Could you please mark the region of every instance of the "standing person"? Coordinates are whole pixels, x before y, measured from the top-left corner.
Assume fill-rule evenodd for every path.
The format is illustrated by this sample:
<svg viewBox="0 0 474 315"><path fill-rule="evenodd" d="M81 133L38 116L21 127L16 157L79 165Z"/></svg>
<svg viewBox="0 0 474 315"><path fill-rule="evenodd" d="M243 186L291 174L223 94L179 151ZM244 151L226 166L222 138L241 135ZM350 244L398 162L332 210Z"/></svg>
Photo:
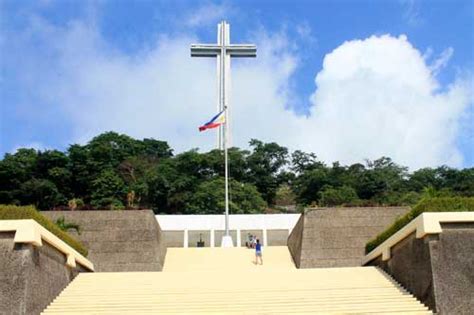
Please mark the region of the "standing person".
<svg viewBox="0 0 474 315"><path fill-rule="evenodd" d="M252 248L255 248L256 247L257 239L257 238L254 234L252 237Z"/></svg>
<svg viewBox="0 0 474 315"><path fill-rule="evenodd" d="M248 249L252 248L253 237L249 232L248 235L248 241L246 243L247 248L250 248Z"/></svg>
<svg viewBox="0 0 474 315"><path fill-rule="evenodd" d="M256 243L255 248L256 250L255 255L256 253L255 265L259 264L258 263L259 257L260 259L260 264L263 265L262 251L262 247L259 241L259 239L256 239Z"/></svg>

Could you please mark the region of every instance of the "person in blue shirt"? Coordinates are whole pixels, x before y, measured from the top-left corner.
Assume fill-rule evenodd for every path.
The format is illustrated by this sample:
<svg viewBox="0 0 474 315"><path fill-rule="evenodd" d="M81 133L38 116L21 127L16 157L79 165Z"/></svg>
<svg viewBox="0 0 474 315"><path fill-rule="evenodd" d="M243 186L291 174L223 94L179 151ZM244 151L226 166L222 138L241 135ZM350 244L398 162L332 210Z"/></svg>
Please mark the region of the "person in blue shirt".
<svg viewBox="0 0 474 315"><path fill-rule="evenodd" d="M263 265L262 251L262 247L260 243L259 239L256 240L255 251L256 249L255 255L256 253L255 265L259 264L258 263L259 258L260 260L260 264Z"/></svg>

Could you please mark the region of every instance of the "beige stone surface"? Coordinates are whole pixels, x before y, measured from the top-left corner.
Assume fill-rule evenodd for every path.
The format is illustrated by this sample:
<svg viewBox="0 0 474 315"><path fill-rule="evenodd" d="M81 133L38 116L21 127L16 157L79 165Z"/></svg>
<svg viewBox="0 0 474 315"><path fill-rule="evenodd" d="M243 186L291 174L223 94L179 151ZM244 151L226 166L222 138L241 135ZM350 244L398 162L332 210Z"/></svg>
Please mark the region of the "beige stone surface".
<svg viewBox="0 0 474 315"><path fill-rule="evenodd" d="M235 271L260 270L292 270L296 269L286 246L263 247L263 256L264 264L256 266L254 263L255 259L255 250L243 247L227 248L170 248L168 250L163 271L169 272L184 271L227 271L231 272Z"/></svg>

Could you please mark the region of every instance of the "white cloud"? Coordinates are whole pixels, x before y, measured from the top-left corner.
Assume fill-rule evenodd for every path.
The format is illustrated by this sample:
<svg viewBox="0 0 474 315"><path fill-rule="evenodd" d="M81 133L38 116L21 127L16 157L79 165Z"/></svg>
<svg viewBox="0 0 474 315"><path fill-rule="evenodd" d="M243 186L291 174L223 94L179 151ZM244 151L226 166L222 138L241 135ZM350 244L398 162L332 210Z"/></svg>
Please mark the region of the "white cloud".
<svg viewBox="0 0 474 315"><path fill-rule="evenodd" d="M216 22L225 17L232 11L230 7L226 3L218 4L209 3L200 7L189 15L186 22L188 26L194 27L212 24Z"/></svg>
<svg viewBox="0 0 474 315"><path fill-rule="evenodd" d="M438 57L430 66L430 69L434 76L435 76L445 67L446 67L454 52L454 49L451 47L444 49L443 51Z"/></svg>
<svg viewBox="0 0 474 315"><path fill-rule="evenodd" d="M414 48L403 35L397 38L386 35L384 36L346 42L325 57L322 71L316 77L317 90L312 97L314 106L307 128L314 131L314 142L313 147L324 160L338 159L346 162L368 158L375 158L383 155L391 157L397 162L416 168L424 166L446 164L458 166L462 165L462 157L456 145L456 140L459 132L458 123L463 112L472 101L467 85L463 82L455 82L444 92L437 92L438 84L419 51Z"/></svg>
<svg viewBox="0 0 474 315"><path fill-rule="evenodd" d="M460 116L473 99L464 81L454 82L444 93L437 90L438 84L420 52L409 43L405 36L395 37L387 35L346 42L324 57L323 69L316 76L316 87L310 101L312 105L309 116L299 116L289 109L292 99L291 78L298 65L299 58L285 34L270 34L262 32L254 37L258 47L258 59L234 61L232 67L232 124L235 145L245 147L251 138L277 142L293 149L301 149L314 152L327 163L337 160L348 163L388 156L397 162L414 168L444 164L462 166L462 157L456 145ZM206 150L215 145L215 132L199 133L196 128L216 112L216 93L215 60L189 58L189 44L198 40L191 35L171 38L162 36L148 49L131 56L122 53L107 45L94 27L88 27L81 23L71 23L68 29L53 29L49 26L35 26L35 38L40 37L45 43L55 37L50 67L56 75L35 72L35 68L20 70L28 72L30 88L35 88L44 102L61 106L74 131L72 142L78 141L84 142L100 132L111 130L125 133L138 138L149 137L166 140L178 151L196 147ZM39 59L34 51L29 57Z"/></svg>
<svg viewBox="0 0 474 315"><path fill-rule="evenodd" d="M404 8L403 17L408 25L413 26L418 26L424 23L424 20L421 15L421 1L419 0L401 0L400 2Z"/></svg>

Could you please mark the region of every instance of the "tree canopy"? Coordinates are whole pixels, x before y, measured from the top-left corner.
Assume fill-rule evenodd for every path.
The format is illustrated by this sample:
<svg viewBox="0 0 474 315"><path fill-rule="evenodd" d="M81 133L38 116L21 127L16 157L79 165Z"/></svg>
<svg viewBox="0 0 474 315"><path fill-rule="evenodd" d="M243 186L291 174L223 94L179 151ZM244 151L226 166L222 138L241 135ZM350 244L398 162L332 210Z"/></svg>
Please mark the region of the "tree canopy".
<svg viewBox="0 0 474 315"><path fill-rule="evenodd" d="M167 142L153 139L138 140L116 132L105 132L84 145L73 144L64 152L53 150L40 151L23 148L12 154L7 153L0 162L0 204L33 205L40 209L127 209L151 208L158 213L222 213L224 209L224 160L222 151L217 150L201 153L195 149L175 154ZM474 168L458 169L443 166L435 168L423 168L412 172L387 157L350 165L342 165L337 162L327 165L318 159L316 153L298 151L292 152L276 143L267 143L252 139L248 150L229 148L230 178L230 209L232 213L260 213L270 208L279 211L285 211L296 206L316 205L320 206L409 205L416 203L422 196L474 196Z"/></svg>

